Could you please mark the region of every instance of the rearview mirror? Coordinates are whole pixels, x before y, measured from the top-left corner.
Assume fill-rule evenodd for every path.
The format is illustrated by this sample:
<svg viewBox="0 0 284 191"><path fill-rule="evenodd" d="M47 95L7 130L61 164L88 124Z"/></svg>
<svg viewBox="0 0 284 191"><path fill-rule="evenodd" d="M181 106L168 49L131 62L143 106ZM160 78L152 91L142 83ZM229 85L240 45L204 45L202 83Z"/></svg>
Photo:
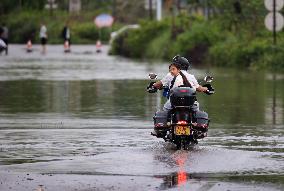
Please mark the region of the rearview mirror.
<svg viewBox="0 0 284 191"><path fill-rule="evenodd" d="M149 78L153 80L157 78L157 74L153 73L149 73L148 77L149 75Z"/></svg>
<svg viewBox="0 0 284 191"><path fill-rule="evenodd" d="M213 77L211 76L205 76L204 79L204 81L209 83L213 81Z"/></svg>

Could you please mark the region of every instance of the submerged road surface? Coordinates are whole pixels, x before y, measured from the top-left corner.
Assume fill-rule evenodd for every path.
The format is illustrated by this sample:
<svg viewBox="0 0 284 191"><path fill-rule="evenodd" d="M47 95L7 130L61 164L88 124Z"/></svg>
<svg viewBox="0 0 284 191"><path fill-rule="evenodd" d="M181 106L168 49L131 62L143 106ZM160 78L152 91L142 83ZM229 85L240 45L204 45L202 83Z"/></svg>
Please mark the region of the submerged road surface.
<svg viewBox="0 0 284 191"><path fill-rule="evenodd" d="M149 95L145 91L145 87L148 82L147 77L148 72L156 72L160 77L167 72L167 62L160 65L144 62L137 62L106 54L108 47L103 47L103 54L96 54L94 46L72 46L71 54L64 54L62 46L48 46L47 55L41 55L37 46L32 54L27 54L22 45L10 45L10 55L0 57L0 191L35 191L89 191L120 190L124 191L165 190L196 190L201 191L238 190L284 190L284 132L283 75L277 74L274 79L270 73L255 74L231 70L220 70L214 69L210 71L196 70L191 71L200 79L206 72L215 76L213 85L216 89L216 94L212 96L198 95L201 108L209 113L211 121L208 137L200 141L198 145L188 150L177 151L174 146L150 135L153 114L165 101L160 94ZM227 86L224 82L231 84L231 92L221 90Z"/></svg>

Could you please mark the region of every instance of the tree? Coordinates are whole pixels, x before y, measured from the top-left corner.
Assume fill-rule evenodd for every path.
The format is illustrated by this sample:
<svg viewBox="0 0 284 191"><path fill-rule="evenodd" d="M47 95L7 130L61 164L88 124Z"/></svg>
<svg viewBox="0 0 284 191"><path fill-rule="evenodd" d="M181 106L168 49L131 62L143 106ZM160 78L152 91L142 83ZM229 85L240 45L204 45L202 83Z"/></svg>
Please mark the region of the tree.
<svg viewBox="0 0 284 191"><path fill-rule="evenodd" d="M41 10L43 9L46 2L46 0L1 0L0 7L0 15L3 15L9 13L18 9L26 9Z"/></svg>

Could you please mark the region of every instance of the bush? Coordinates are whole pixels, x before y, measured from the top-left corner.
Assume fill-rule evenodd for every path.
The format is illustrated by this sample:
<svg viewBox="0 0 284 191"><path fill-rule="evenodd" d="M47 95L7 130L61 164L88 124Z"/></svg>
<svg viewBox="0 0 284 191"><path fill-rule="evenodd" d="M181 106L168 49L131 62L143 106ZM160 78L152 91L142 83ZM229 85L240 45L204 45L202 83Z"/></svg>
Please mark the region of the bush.
<svg viewBox="0 0 284 191"><path fill-rule="evenodd" d="M233 59L230 57L234 54L231 53L236 51L232 49L234 49L237 47L238 50L238 40L235 36L228 34L227 37L227 39L214 44L214 45L210 47L209 52L209 59L211 64L219 66L229 66L232 62ZM230 58L230 62L229 63L228 58Z"/></svg>
<svg viewBox="0 0 284 191"><path fill-rule="evenodd" d="M284 67L283 61L284 55L282 54L283 50L281 47L283 47L283 43L275 47L274 48L270 41L263 39L255 39L251 41L238 41L239 39L232 36L223 42L220 42L214 46L211 47L209 52L210 60L213 65L219 66L242 67L248 67L254 69L258 69L271 68L275 67L279 69Z"/></svg>
<svg viewBox="0 0 284 191"><path fill-rule="evenodd" d="M193 23L191 27L185 32L179 35L174 45L174 49L180 54L189 58L195 63L203 63L207 55L208 48L224 37L220 36L222 35L221 30L216 26L205 21L204 21L202 22Z"/></svg>
<svg viewBox="0 0 284 191"><path fill-rule="evenodd" d="M278 33L278 44L275 48L271 44L271 34L264 29L253 33L249 28L243 27L237 32L222 28L219 20L212 20L206 21L198 17L190 17L181 15L175 18L175 28L172 28L173 18L167 18L160 22L154 21L142 21L139 29L128 31L118 36L112 45L112 53L129 57L140 58L170 59L176 54L180 54L190 59L194 63L208 63L217 66L221 66L258 69L267 68L284 68L284 56L282 48L284 44L284 34Z"/></svg>
<svg viewBox="0 0 284 191"><path fill-rule="evenodd" d="M171 34L169 30L165 30L148 44L146 49L145 52L145 56L148 58L153 58L158 59L163 58L167 59L169 55L172 50L172 48L171 48L173 43L171 38Z"/></svg>
<svg viewBox="0 0 284 191"><path fill-rule="evenodd" d="M282 48L284 44L282 43L277 46L274 46L270 44L267 44L266 48L262 55L259 55L259 58L254 61L252 61L251 66L251 68L256 69L269 69L279 71L284 71L284 59L283 48Z"/></svg>
<svg viewBox="0 0 284 191"><path fill-rule="evenodd" d="M35 40L37 36L36 37L38 29L39 31L39 25L36 23L39 23L39 20L37 16L36 15L38 14L25 13L20 14L20 16L16 17L7 17L7 23L9 30L9 41L13 43L26 43L28 39L28 38L32 38L32 40ZM17 13L12 13L15 14Z"/></svg>
<svg viewBox="0 0 284 191"><path fill-rule="evenodd" d="M127 30L122 33L117 37L115 39L113 43L112 51L110 51L114 54L117 53L121 53L121 55L126 56L138 58L140 58L144 57L146 52L144 51L148 48L147 47L151 41L161 34L167 27L168 29L168 25L166 22L148 21L141 21L140 26L140 28L136 29Z"/></svg>
<svg viewBox="0 0 284 191"><path fill-rule="evenodd" d="M79 24L75 29L74 27L73 33L74 33L73 35L78 37L78 39L86 39L92 42L97 42L95 41L99 39L99 32L95 25L92 23L86 23L82 24Z"/></svg>
<svg viewBox="0 0 284 191"><path fill-rule="evenodd" d="M127 30L123 32L117 36L116 36L111 45L111 48L109 53L115 55L122 55L128 57L130 56L130 51L127 45L126 41L128 34L129 36L129 30L128 32Z"/></svg>

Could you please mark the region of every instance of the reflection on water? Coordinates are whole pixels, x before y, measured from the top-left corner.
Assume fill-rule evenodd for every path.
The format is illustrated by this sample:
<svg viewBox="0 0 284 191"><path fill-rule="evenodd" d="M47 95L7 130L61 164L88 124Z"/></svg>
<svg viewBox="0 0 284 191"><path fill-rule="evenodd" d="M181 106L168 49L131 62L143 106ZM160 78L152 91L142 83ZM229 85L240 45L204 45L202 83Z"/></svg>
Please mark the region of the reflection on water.
<svg viewBox="0 0 284 191"><path fill-rule="evenodd" d="M0 81L0 115L5 116L7 114L32 114L51 114L55 113L86 118L110 117L115 118L119 117L141 119L149 120L155 111L165 100L158 94L148 94L145 92L146 80L103 80L81 81L50 81L22 80L20 81ZM265 79L263 75L258 74L248 75L243 74L235 76L233 72L228 76L222 75L218 76L218 71L212 71L215 77L213 84L216 89L216 94L212 96L198 94L198 99L202 109L209 113L213 123L223 124L257 125L280 125L284 123L283 100L284 95L283 80L278 80L273 82Z"/></svg>
<svg viewBox="0 0 284 191"><path fill-rule="evenodd" d="M0 99L1 97L0 109L1 113L63 113L87 116L120 116L137 116L141 117L146 116L144 112L146 99L144 89L145 81L110 80L104 81L97 80L95 81L61 81L57 82L51 81L8 81L0 82Z"/></svg>
<svg viewBox="0 0 284 191"><path fill-rule="evenodd" d="M272 76L272 97L267 99L267 107L265 118L269 125L270 124L276 125L278 121L284 121L283 118L284 116L283 107L284 109L283 100L277 98L277 84L276 82L277 76L278 75L274 74Z"/></svg>
<svg viewBox="0 0 284 191"><path fill-rule="evenodd" d="M265 74L261 73L242 72L238 71L224 72L227 75L220 75L220 71L213 71L215 76L215 82L213 83L216 89L216 94L208 99L202 98L202 104L205 110L209 112L213 121L222 124L258 125L266 124L269 125L283 125L283 96L284 98L283 78L277 78L273 81L265 78ZM275 118L274 122L268 119L270 118ZM273 83L276 86L272 86ZM275 100L272 102L269 100Z"/></svg>
<svg viewBox="0 0 284 191"><path fill-rule="evenodd" d="M187 179L191 178L190 177L189 173L188 175L185 169L186 161L188 157L189 153L185 151L177 151L172 157L175 162L177 166L178 171L174 173L172 173L164 178L164 183L162 184L162 188L169 188L177 186L181 186L186 183Z"/></svg>
<svg viewBox="0 0 284 191"><path fill-rule="evenodd" d="M237 182L246 184L246 186L238 185L238 191L242 186L242 190L267 190L267 189L264 183L274 183L283 187L284 176L282 174L283 165L277 165L277 161L270 160L264 156L257 156L257 153L239 152L224 150L212 150L209 148L194 148L193 150L187 151L171 151L161 154L161 152L157 152L155 158L161 162L167 164L168 168L173 168L174 172L169 173L165 175L154 176L163 180L159 188L161 190L165 190L172 188L186 190L218 190L229 189L229 184L224 187L220 184L220 180L227 182ZM261 187L255 187L256 183L261 185ZM274 188L269 188L269 190L274 190ZM237 188L233 188L234 191Z"/></svg>

